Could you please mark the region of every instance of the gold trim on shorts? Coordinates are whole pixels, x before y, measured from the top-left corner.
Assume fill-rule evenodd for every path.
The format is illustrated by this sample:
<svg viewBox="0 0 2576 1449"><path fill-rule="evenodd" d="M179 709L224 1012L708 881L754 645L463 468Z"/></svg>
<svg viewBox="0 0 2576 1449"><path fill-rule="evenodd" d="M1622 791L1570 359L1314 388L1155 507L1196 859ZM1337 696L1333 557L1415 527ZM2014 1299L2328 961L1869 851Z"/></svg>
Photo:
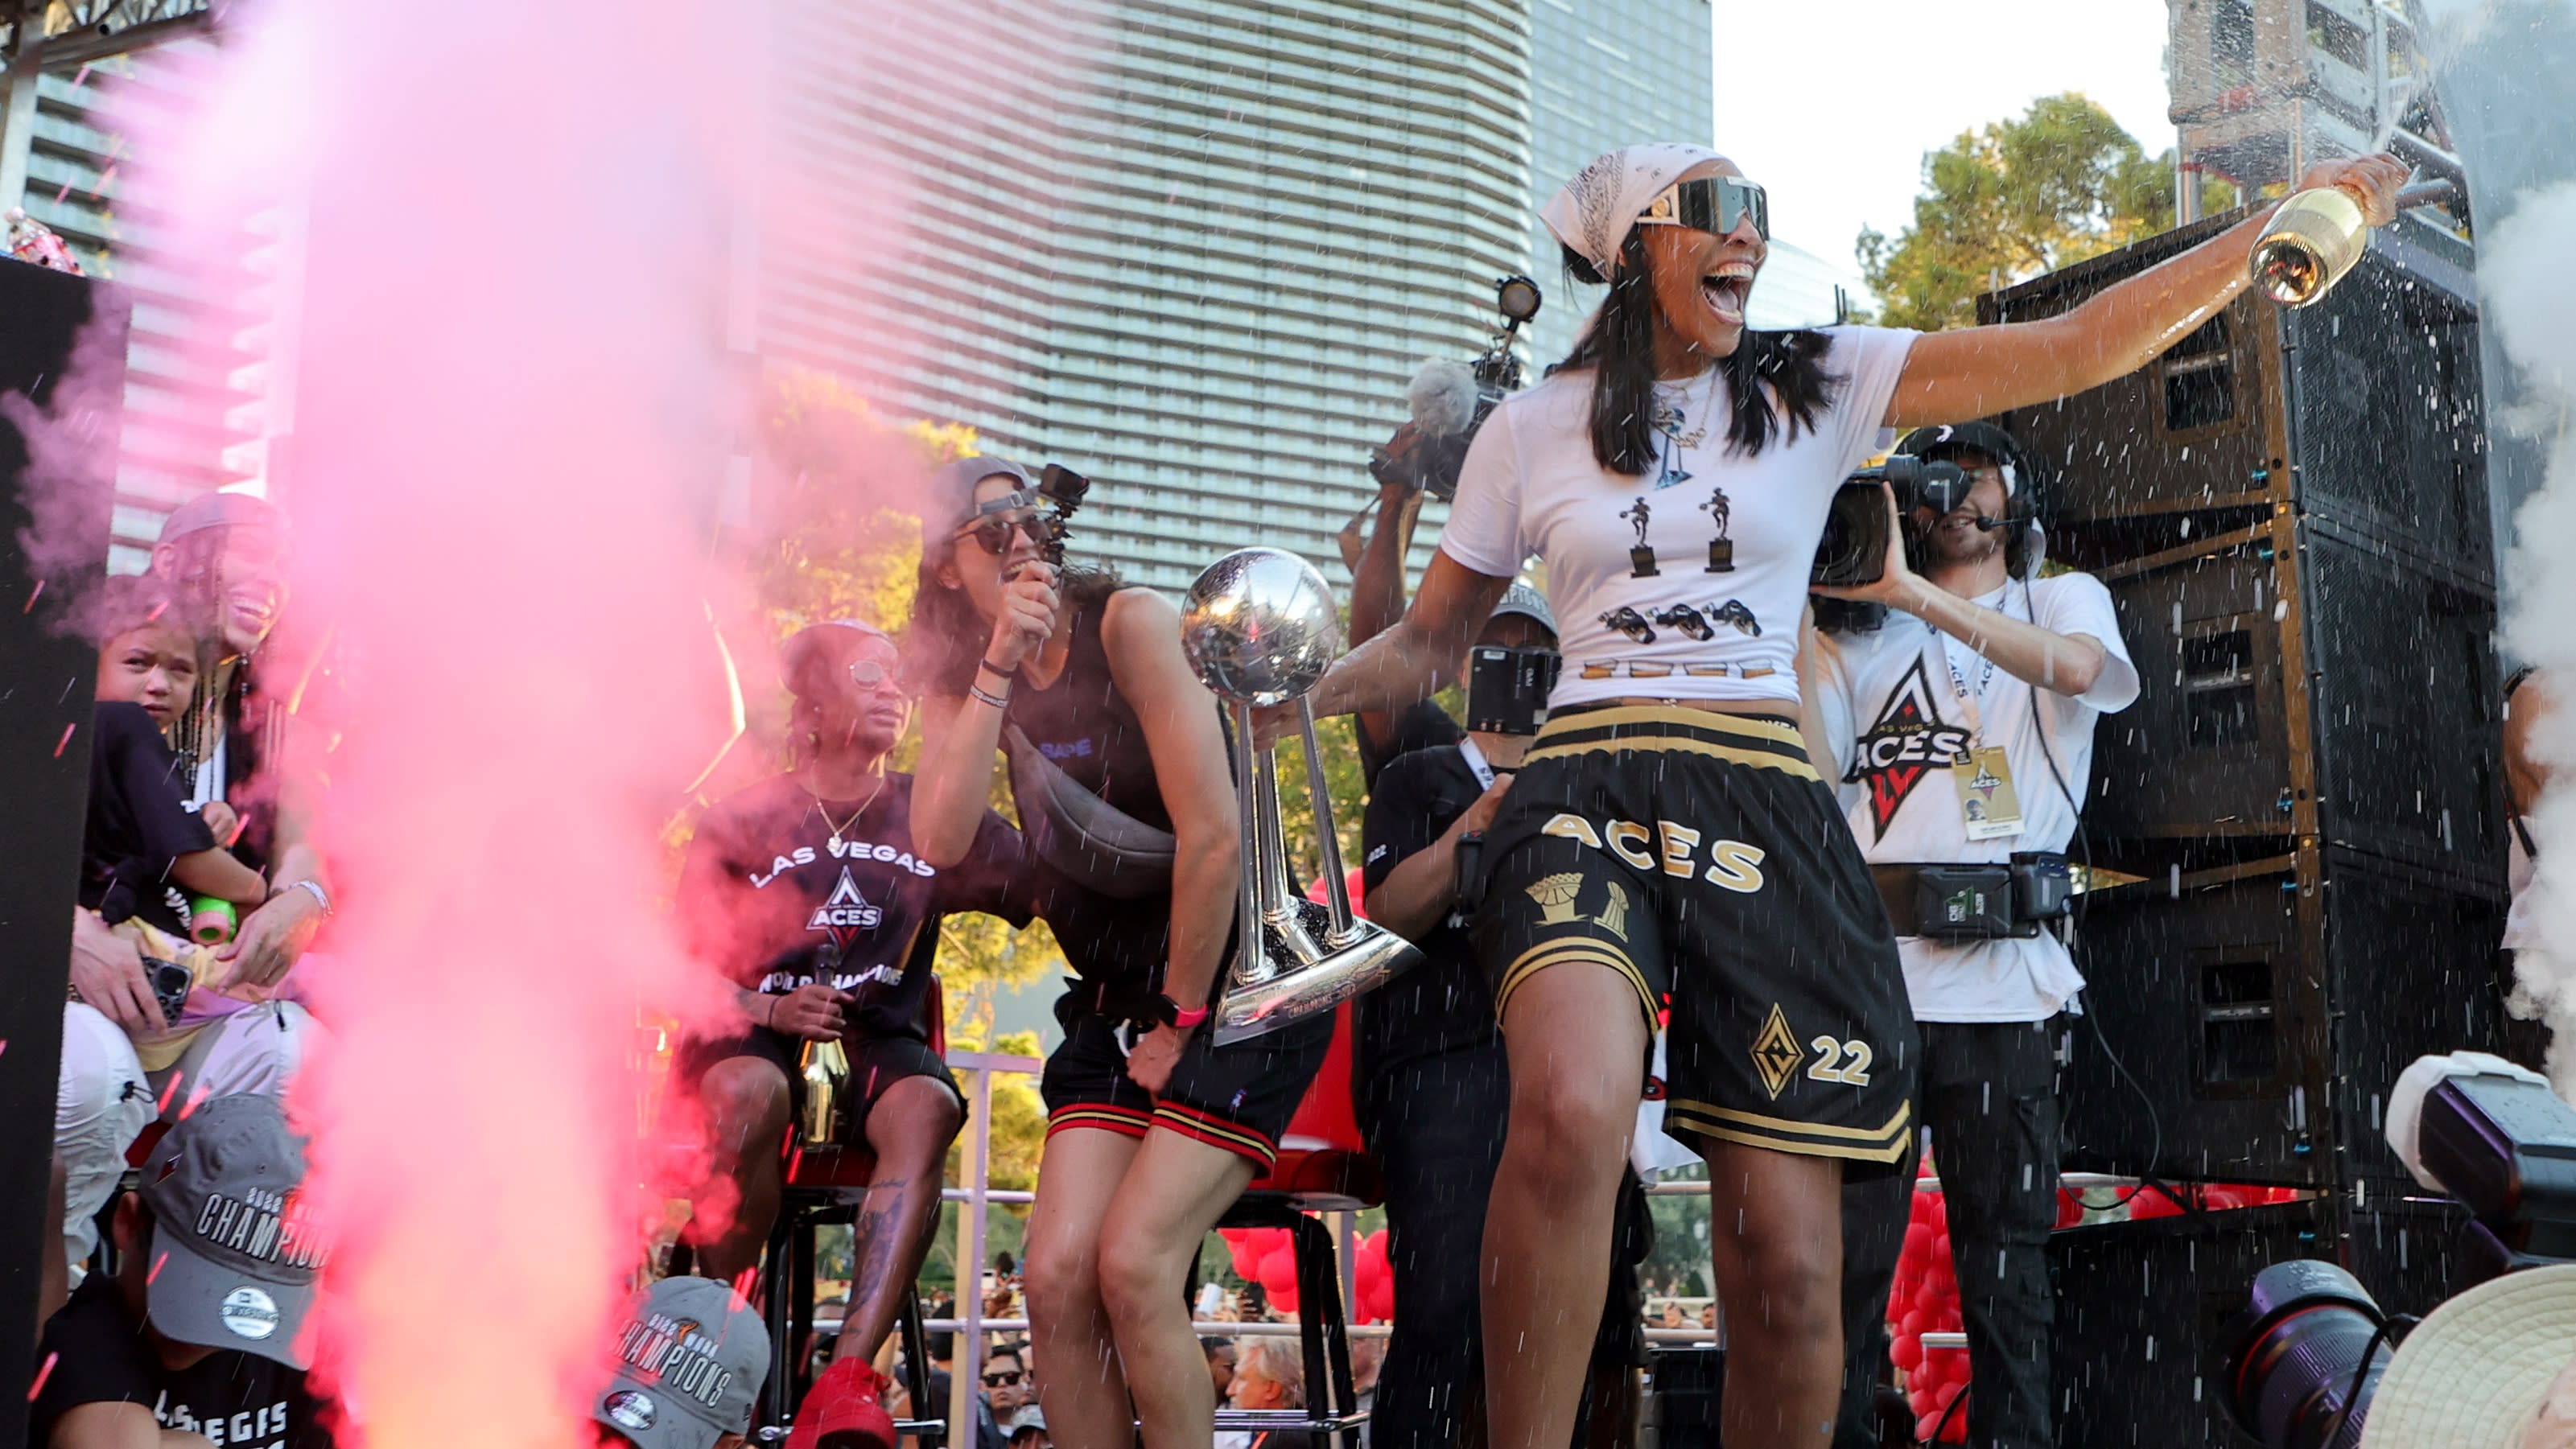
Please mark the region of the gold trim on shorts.
<svg viewBox="0 0 2576 1449"><path fill-rule="evenodd" d="M1808 758L1799 728L1781 720L1659 705L1633 705L1581 709L1557 714L1540 730L1523 765L1593 753L1670 752L1701 755L1751 767L1774 769L1808 780L1822 780Z"/></svg>
<svg viewBox="0 0 2576 1449"><path fill-rule="evenodd" d="M1901 1102L1896 1113L1879 1129L1851 1128L1779 1118L1677 1098L1667 1102L1667 1118L1675 1127L1717 1139L1795 1154L1885 1163L1898 1161L1910 1145L1910 1102Z"/></svg>
<svg viewBox="0 0 2576 1449"><path fill-rule="evenodd" d="M1641 972L1626 953L1611 942L1588 936L1571 936L1542 941L1522 953L1507 967L1496 987L1496 1020L1500 1022L1512 994L1528 977L1545 968L1577 961L1606 966L1620 973L1636 991L1650 1034L1656 1027L1660 1003Z"/></svg>

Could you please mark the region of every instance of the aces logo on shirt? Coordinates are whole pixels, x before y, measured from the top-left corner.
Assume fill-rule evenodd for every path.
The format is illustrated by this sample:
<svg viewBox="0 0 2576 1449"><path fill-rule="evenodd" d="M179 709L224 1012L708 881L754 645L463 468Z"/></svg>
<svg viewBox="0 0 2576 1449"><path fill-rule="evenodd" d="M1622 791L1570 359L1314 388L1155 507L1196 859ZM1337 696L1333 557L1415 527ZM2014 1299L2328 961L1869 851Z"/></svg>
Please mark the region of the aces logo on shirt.
<svg viewBox="0 0 2576 1449"><path fill-rule="evenodd" d="M883 911L866 899L859 889L848 866L844 865L830 897L810 914L806 930L825 932L836 947L846 949L860 931L876 929L882 921Z"/></svg>

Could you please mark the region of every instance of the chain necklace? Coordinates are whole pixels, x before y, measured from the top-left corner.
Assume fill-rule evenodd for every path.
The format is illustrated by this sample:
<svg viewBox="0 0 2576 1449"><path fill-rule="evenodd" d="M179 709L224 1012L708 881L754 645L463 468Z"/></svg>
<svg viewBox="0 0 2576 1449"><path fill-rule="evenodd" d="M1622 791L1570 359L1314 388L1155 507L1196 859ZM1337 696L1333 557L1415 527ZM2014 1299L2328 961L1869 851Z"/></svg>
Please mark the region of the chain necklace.
<svg viewBox="0 0 2576 1449"><path fill-rule="evenodd" d="M886 777L881 771L875 789L846 819L836 825L822 806L822 799L816 795L811 802L813 810L827 827L831 844L837 848L844 844L843 836L872 805L885 788Z"/></svg>

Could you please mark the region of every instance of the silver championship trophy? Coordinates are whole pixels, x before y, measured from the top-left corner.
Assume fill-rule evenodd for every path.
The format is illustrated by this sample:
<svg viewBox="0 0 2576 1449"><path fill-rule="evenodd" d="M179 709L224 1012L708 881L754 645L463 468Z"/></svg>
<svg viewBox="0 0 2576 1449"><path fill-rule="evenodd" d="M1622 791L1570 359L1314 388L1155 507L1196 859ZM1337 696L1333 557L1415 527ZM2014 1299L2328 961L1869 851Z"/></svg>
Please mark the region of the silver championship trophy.
<svg viewBox="0 0 2576 1449"><path fill-rule="evenodd" d="M1214 1042L1221 1045L1275 1031L1368 991L1421 959L1409 941L1352 914L1310 707L1304 699L1338 652L1338 622L1326 582L1315 568L1294 554L1267 547L1232 552L1209 567L1190 587L1182 614L1183 648L1203 683L1228 702L1232 720L1232 750L1244 842L1237 950L1213 1018ZM1273 749L1254 750L1253 711L1297 700L1328 904L1317 905L1290 890Z"/></svg>

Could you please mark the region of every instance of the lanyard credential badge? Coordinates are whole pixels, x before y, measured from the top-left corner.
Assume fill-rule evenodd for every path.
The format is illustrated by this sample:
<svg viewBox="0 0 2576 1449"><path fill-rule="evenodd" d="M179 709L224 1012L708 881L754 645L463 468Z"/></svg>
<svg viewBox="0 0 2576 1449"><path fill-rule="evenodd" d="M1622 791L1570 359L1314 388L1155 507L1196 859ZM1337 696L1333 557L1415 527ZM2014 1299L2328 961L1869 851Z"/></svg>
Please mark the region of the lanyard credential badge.
<svg viewBox="0 0 2576 1449"><path fill-rule="evenodd" d="M1967 763L1953 766L1950 772L1959 794L1966 837L1973 842L2016 836L2023 832L2022 815L2005 750L1997 745L1971 749Z"/></svg>

